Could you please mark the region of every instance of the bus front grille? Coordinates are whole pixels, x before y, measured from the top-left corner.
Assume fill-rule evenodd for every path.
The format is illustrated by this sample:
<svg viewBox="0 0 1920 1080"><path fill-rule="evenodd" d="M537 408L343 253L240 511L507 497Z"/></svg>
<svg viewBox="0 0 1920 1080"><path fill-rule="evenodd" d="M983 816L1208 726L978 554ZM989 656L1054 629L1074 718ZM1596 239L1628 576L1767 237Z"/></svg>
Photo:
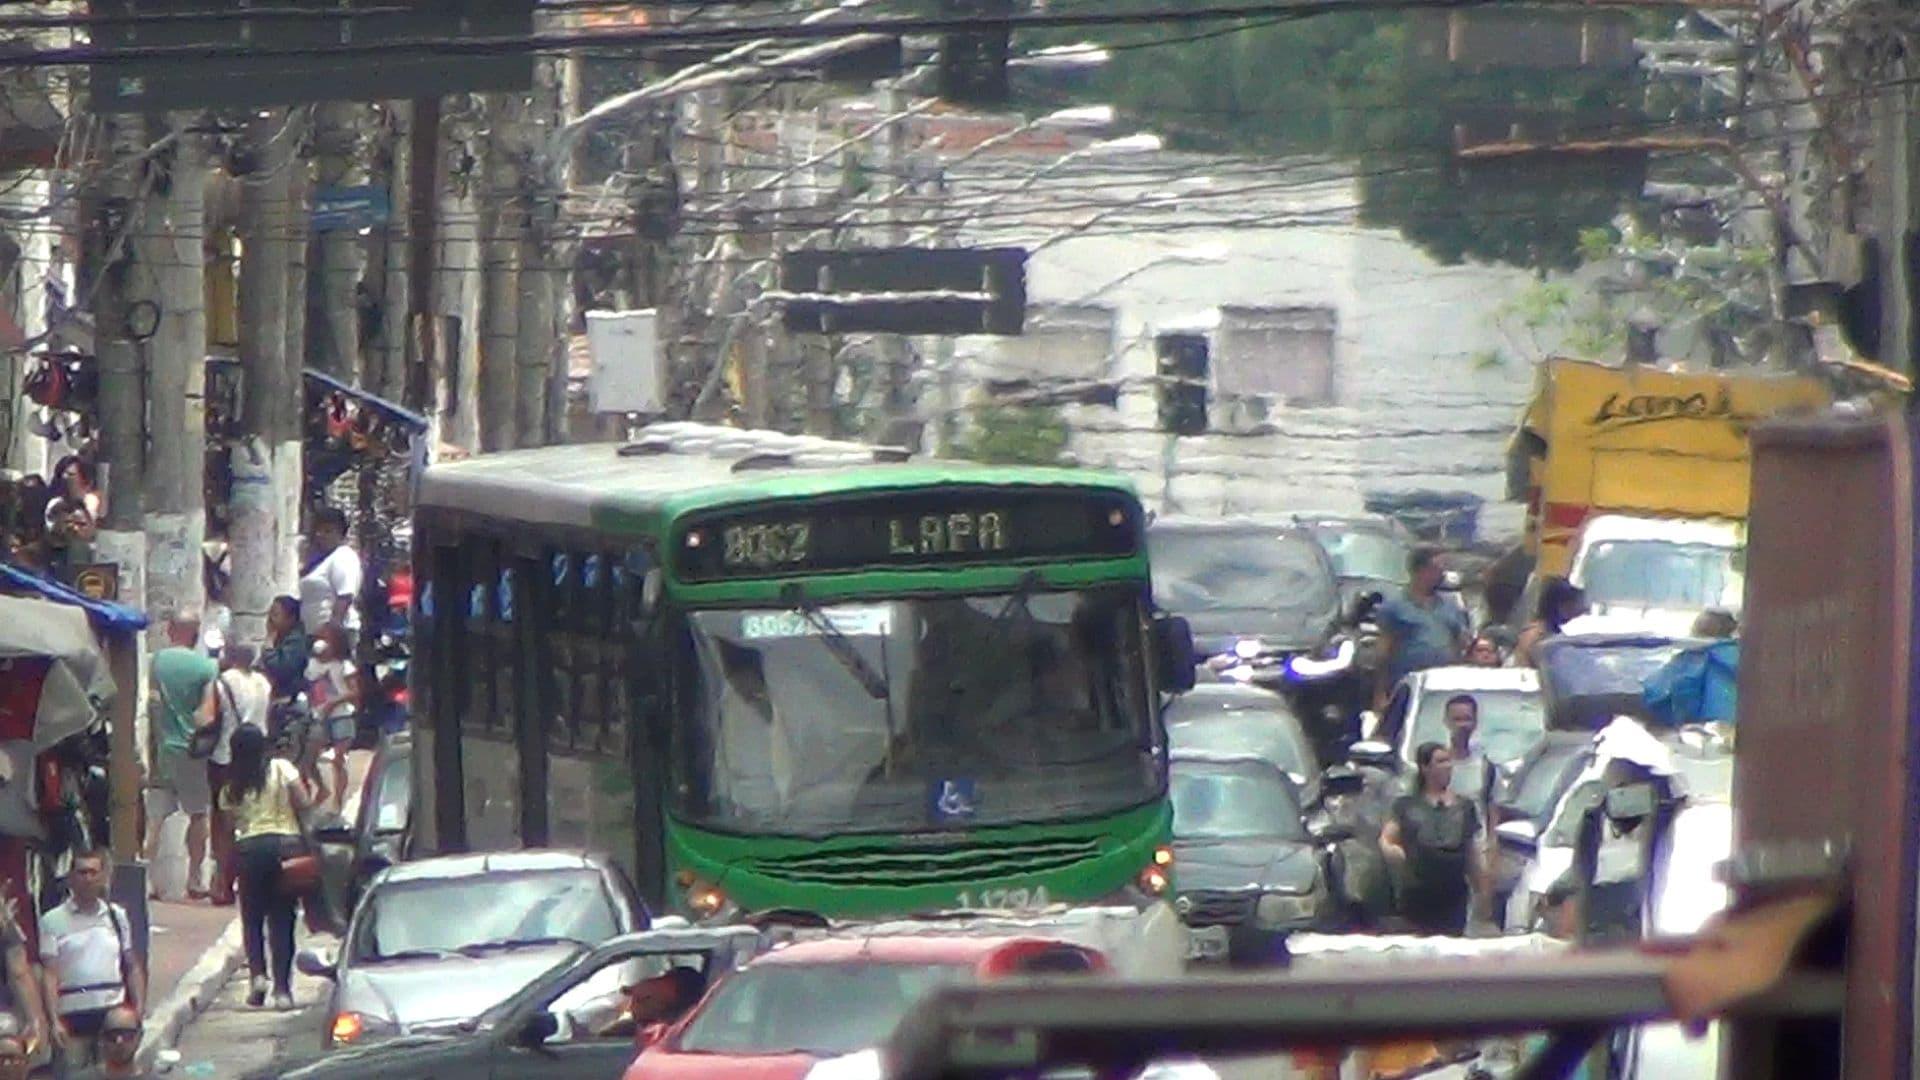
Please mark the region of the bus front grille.
<svg viewBox="0 0 1920 1080"><path fill-rule="evenodd" d="M922 885L961 884L1061 870L1099 854L1097 839L1063 838L1004 844L968 843L939 848L877 847L840 849L776 859L758 859L745 862L743 869L778 881L825 886Z"/></svg>

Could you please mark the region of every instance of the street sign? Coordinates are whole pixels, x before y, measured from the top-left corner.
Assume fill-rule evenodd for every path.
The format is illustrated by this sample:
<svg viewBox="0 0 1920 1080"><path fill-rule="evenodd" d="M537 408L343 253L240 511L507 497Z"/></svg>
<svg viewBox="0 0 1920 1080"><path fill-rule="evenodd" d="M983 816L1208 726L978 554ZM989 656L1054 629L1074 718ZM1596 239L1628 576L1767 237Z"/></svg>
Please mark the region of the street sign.
<svg viewBox="0 0 1920 1080"><path fill-rule="evenodd" d="M313 199L312 223L314 231L319 232L368 228L387 224L391 215L390 193L386 187L371 185L323 187L316 190Z"/></svg>
<svg viewBox="0 0 1920 1080"><path fill-rule="evenodd" d="M433 48L436 43L480 39L525 39L533 33L534 0L330 0L327 9L278 4L263 10L250 0L93 0L93 48L102 57L90 67L91 109L103 113L289 104L330 100L377 100L440 96L455 93L527 89L532 82L532 52L518 49L484 53L452 53ZM420 50L338 54L343 46L421 41ZM259 50L243 55L192 55L194 50ZM177 50L181 52L129 54L129 50Z"/></svg>
<svg viewBox="0 0 1920 1080"><path fill-rule="evenodd" d="M111 602L118 599L118 563L96 563L76 567L71 572L71 583L74 589L83 595L95 600Z"/></svg>
<svg viewBox="0 0 1920 1080"><path fill-rule="evenodd" d="M1023 332L1026 305L1025 248L877 248L849 250L805 250L786 253L781 260L785 326L791 331L818 333L865 332L941 335L987 334L1017 335Z"/></svg>

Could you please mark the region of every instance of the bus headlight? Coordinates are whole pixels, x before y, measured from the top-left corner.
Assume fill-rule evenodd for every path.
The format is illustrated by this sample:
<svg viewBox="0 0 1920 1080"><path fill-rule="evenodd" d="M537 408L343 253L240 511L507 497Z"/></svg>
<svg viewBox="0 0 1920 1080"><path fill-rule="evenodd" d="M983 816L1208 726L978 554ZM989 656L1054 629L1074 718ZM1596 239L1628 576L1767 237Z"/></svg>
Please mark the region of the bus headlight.
<svg viewBox="0 0 1920 1080"><path fill-rule="evenodd" d="M715 921L737 909L728 896L716 886L696 879L687 889L687 904L697 920Z"/></svg>
<svg viewBox="0 0 1920 1080"><path fill-rule="evenodd" d="M1312 894L1298 895L1268 892L1257 901L1255 912L1255 922L1264 929L1271 929L1311 922L1317 915L1317 902Z"/></svg>
<svg viewBox="0 0 1920 1080"><path fill-rule="evenodd" d="M1140 871L1136 882L1139 888L1150 897L1159 897L1166 894L1171 884L1171 868L1174 858L1171 846L1162 845L1155 848L1151 861Z"/></svg>

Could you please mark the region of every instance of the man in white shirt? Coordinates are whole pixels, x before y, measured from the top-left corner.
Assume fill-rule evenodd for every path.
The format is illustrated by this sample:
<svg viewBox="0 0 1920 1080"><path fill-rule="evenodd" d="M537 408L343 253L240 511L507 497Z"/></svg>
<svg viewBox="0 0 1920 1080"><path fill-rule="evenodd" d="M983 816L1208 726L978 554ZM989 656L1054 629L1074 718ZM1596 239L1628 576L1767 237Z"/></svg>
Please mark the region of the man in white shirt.
<svg viewBox="0 0 1920 1080"><path fill-rule="evenodd" d="M321 507L313 512L308 554L310 567L298 583L303 621L309 634L316 634L327 625L337 625L346 631L351 647L361 626L358 604L364 573L360 557L346 542L347 522L345 514L333 507Z"/></svg>
<svg viewBox="0 0 1920 1080"><path fill-rule="evenodd" d="M257 652L250 646L232 644L222 649L221 670L214 688L215 708L222 730L207 763L209 791L217 792L225 786L231 757L230 743L235 732L243 723L268 734L268 714L272 693L271 681L254 667ZM223 906L233 903L237 867L232 855L233 822L230 814L218 808L217 799L211 815L212 843L215 871L209 890L213 904Z"/></svg>
<svg viewBox="0 0 1920 1080"><path fill-rule="evenodd" d="M53 1028L54 1041L63 1058L65 1068L90 1065L97 1061L97 1040L109 1010L125 1004L139 1014L145 1011L146 974L134 947L131 924L123 908L106 899L110 863L104 850L76 853L68 879L70 898L40 917L40 947L46 993L57 1015Z"/></svg>

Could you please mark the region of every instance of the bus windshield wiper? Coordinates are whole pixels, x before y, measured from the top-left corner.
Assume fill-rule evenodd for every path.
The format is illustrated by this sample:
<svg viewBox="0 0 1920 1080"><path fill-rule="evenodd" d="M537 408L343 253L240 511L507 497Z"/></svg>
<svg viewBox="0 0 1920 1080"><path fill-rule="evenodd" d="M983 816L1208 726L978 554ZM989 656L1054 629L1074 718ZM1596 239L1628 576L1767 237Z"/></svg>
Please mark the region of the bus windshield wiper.
<svg viewBox="0 0 1920 1080"><path fill-rule="evenodd" d="M800 585L792 584L783 589L782 598L805 618L819 633L830 654L859 682L866 693L876 700L885 701L891 696L888 682L860 654L847 638L821 611L818 606L806 597Z"/></svg>
<svg viewBox="0 0 1920 1080"><path fill-rule="evenodd" d="M1043 583L1038 570L1029 570L1020 580L999 613L995 617L994 624L996 632L1003 631L1010 623L1016 611L1031 623L1032 619L1029 603L1032 596L1038 591Z"/></svg>

